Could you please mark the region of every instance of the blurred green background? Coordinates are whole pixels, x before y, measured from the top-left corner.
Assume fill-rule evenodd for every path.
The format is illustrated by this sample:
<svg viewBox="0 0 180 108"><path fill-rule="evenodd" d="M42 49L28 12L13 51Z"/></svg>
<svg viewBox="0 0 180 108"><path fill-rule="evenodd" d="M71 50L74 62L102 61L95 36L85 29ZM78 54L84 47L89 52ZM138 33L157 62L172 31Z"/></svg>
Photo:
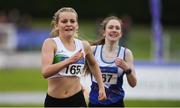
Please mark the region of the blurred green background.
<svg viewBox="0 0 180 108"><path fill-rule="evenodd" d="M92 41L96 40L100 38L97 33L98 24L100 20L105 17L111 15L116 15L122 18L128 16L130 20L128 31L126 35L125 41L125 46L132 50L134 57L135 61L150 61L154 60L153 37L150 12L149 5L149 0L137 0L139 1L131 0L115 0L111 1L107 0L99 0L97 1L87 0L31 0L27 1L23 0L0 0L0 23L13 23L16 25L19 36L19 44L18 48L15 52L21 53L28 52L36 52L40 53L42 43L44 39L48 37L50 30L50 24L54 13L60 8L66 6L71 6L78 12L79 16L79 23L80 27L78 33L80 38ZM7 67L0 67L0 93L17 92L46 92L47 88L47 81L42 77L40 67L31 68L21 67L16 68L16 67L11 68ZM180 0L161 0L162 11L162 15L161 22L163 26L163 38L164 42L163 51L163 58L164 62L175 62L180 63L180 23L179 6ZM142 100L136 99L134 100L125 100L126 106L133 107L180 107L180 100ZM40 37L42 37L40 41L37 41L38 44L27 44L27 42L22 39L20 39L30 36L26 34L33 32L34 37L34 41ZM18 105L14 104L6 104L0 103L0 106L42 106L44 103L38 104L23 104ZM45 32L43 35L34 35L36 32L34 33L37 30L44 30ZM0 52L10 54L6 50L2 49L1 48ZM12 62L8 58L7 61ZM23 58L19 58L20 61Z"/></svg>

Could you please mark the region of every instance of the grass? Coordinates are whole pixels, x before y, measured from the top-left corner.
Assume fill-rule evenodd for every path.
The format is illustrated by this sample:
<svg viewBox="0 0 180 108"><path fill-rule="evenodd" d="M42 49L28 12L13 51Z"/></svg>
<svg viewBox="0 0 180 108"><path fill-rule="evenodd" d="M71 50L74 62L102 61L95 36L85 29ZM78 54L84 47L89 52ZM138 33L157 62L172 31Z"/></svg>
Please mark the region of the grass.
<svg viewBox="0 0 180 108"><path fill-rule="evenodd" d="M131 49L134 55L135 59L151 59L151 54L150 52L152 51L151 46L151 38L150 34L151 34L149 29L147 27L145 30L144 26L137 26L137 27L132 29L128 35L127 46L130 50ZM142 30L141 32L138 30Z"/></svg>
<svg viewBox="0 0 180 108"><path fill-rule="evenodd" d="M180 107L180 100L125 100L125 106L128 107Z"/></svg>
<svg viewBox="0 0 180 108"><path fill-rule="evenodd" d="M0 72L0 92L15 91L19 92L24 91L46 91L47 87L47 82L44 78L43 80L40 70L41 69L1 69Z"/></svg>

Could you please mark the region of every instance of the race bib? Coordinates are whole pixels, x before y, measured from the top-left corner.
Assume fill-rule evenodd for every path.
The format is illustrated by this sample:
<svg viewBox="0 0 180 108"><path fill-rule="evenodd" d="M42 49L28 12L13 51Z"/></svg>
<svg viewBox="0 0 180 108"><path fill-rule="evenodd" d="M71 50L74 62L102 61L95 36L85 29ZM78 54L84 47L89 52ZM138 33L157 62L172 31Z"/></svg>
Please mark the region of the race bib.
<svg viewBox="0 0 180 108"><path fill-rule="evenodd" d="M83 66L85 65L81 64L72 64L68 66L64 72L59 72L60 75L67 76L82 76L80 75L84 73L82 73L83 71Z"/></svg>
<svg viewBox="0 0 180 108"><path fill-rule="evenodd" d="M103 83L104 81L104 83L109 85L110 84L117 84L117 77L118 77L117 73L102 73Z"/></svg>
<svg viewBox="0 0 180 108"><path fill-rule="evenodd" d="M118 68L116 67L100 67L102 74L102 78L105 85L117 84L118 74ZM95 78L93 76L93 81L96 82Z"/></svg>

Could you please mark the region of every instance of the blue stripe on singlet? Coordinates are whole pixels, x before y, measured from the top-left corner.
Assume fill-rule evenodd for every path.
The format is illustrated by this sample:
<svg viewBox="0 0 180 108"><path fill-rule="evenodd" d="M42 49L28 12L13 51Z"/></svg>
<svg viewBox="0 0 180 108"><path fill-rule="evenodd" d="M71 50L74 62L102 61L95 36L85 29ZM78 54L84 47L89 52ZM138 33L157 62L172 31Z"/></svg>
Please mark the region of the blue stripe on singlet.
<svg viewBox="0 0 180 108"><path fill-rule="evenodd" d="M86 59L82 58L75 63L73 64L84 64L85 62L85 60ZM62 57L60 61L62 61L70 57Z"/></svg>
<svg viewBox="0 0 180 108"><path fill-rule="evenodd" d="M102 72L115 73L119 72L118 71L118 68L116 67L100 67L101 71Z"/></svg>

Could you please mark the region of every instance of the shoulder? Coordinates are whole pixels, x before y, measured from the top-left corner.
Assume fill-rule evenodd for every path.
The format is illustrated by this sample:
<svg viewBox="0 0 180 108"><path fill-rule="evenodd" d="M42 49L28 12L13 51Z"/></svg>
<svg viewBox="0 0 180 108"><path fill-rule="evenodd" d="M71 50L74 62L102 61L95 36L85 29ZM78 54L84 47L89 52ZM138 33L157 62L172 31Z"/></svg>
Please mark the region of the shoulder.
<svg viewBox="0 0 180 108"><path fill-rule="evenodd" d="M125 59L127 60L129 58L133 58L133 54L131 50L127 48L125 50Z"/></svg>
<svg viewBox="0 0 180 108"><path fill-rule="evenodd" d="M82 41L84 47L87 48L91 48L92 52L93 51L96 49L96 45L91 46L89 42L87 41Z"/></svg>
<svg viewBox="0 0 180 108"><path fill-rule="evenodd" d="M125 54L132 54L132 51L130 49L126 48L125 49Z"/></svg>
<svg viewBox="0 0 180 108"><path fill-rule="evenodd" d="M56 47L56 44L54 40L52 39L54 38L48 38L44 40L43 47Z"/></svg>
<svg viewBox="0 0 180 108"><path fill-rule="evenodd" d="M82 40L82 42L84 49L89 49L90 47L90 43L88 41Z"/></svg>
<svg viewBox="0 0 180 108"><path fill-rule="evenodd" d="M91 46L92 51L94 52L97 47L98 46L93 45L95 46Z"/></svg>
<svg viewBox="0 0 180 108"><path fill-rule="evenodd" d="M90 43L86 40L81 40L83 44L87 44L90 45Z"/></svg>
<svg viewBox="0 0 180 108"><path fill-rule="evenodd" d="M91 49L90 43L88 41L84 40L82 40L82 45L83 43L84 50L86 54L89 53L89 52Z"/></svg>
<svg viewBox="0 0 180 108"><path fill-rule="evenodd" d="M48 38L44 40L44 44L55 44L55 40L54 42L53 38Z"/></svg>

